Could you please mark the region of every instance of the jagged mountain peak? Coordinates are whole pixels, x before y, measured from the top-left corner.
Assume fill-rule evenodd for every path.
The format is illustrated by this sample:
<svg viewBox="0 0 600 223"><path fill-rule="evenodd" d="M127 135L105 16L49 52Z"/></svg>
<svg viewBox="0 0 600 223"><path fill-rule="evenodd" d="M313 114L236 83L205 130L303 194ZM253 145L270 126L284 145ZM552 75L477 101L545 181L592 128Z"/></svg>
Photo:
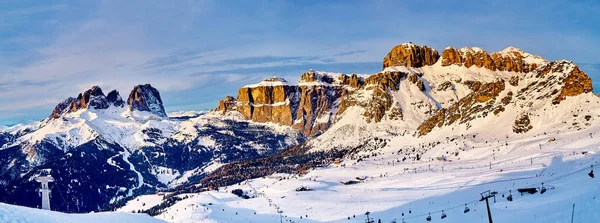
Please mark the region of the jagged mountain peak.
<svg viewBox="0 0 600 223"><path fill-rule="evenodd" d="M147 111L161 117L167 117L159 91L155 88L148 84L135 86L129 95L127 102L130 111Z"/></svg>
<svg viewBox="0 0 600 223"><path fill-rule="evenodd" d="M106 97L108 102L114 105L115 106L119 107L123 107L125 103L117 90L113 90L109 92Z"/></svg>
<svg viewBox="0 0 600 223"><path fill-rule="evenodd" d="M59 103L55 108L50 116L53 118L57 118L64 114L77 111L83 109L91 108L98 109L105 109L109 107L107 99L102 90L99 86L93 86L93 87L81 93L75 98L70 97Z"/></svg>

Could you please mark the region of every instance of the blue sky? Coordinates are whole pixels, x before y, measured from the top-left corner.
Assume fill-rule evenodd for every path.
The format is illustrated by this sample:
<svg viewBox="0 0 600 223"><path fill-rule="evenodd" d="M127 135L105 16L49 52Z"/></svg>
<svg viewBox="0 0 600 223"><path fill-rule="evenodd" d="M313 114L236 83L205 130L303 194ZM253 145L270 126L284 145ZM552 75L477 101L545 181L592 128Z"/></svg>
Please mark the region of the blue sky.
<svg viewBox="0 0 600 223"><path fill-rule="evenodd" d="M8 125L46 118L57 103L67 97L74 96L94 85L99 85L106 91L117 88L125 98L135 84L150 83L161 91L167 111L214 108L219 100L228 94L235 95L239 87L272 76L281 76L294 83L306 69L311 69L351 73L374 73L380 70L382 58L394 45L411 41L416 44L432 46L440 51L447 46L478 46L490 52L513 46L544 57L549 60L565 59L572 60L594 79L596 91L600 88L600 1L400 1L396 0L366 1L339 0L321 1L213 1L209 0L189 1L117 1L72 1L0 0L0 125Z"/></svg>

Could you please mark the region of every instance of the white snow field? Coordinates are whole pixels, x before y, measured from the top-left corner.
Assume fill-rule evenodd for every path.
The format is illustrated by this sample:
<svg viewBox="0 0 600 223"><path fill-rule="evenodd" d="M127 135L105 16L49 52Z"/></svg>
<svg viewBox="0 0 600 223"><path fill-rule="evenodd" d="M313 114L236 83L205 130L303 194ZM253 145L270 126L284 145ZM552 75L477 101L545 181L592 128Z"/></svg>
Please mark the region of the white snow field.
<svg viewBox="0 0 600 223"><path fill-rule="evenodd" d="M528 138L485 140L470 135L451 140L443 140L419 162L397 162L403 158L396 153L398 149L419 145L427 139L412 138L408 144L401 138L396 138L376 156L364 159L360 163L349 159L340 164L314 170L303 176L276 174L268 177L246 181L242 184L196 194L184 194L179 196L188 198L178 202L156 218L172 222L280 222L279 210L284 222L365 222L365 212L369 211L371 217L382 222L427 222L426 218L431 212L432 222L488 222L485 202L479 201L481 193L488 190L497 191L496 202L491 197L490 206L494 222L571 222L572 207L575 203L574 222L598 222L600 218L600 179L588 177L592 164L598 165L600 148L598 136L590 136L589 132L597 132L599 127L580 132L544 135ZM447 161L431 160L427 157L438 157L443 148L450 148L456 145L466 145L469 149L461 151L461 160L448 156ZM142 207L138 202L131 202L120 211L144 210L158 203L155 195L144 195L140 200L146 200L146 206ZM531 187L541 189L541 182L548 190L543 194L520 194L516 189ZM238 187L254 198L242 199L230 192ZM297 187L310 187L313 191L296 192ZM351 185L341 184L351 180L359 182ZM512 193L514 199L511 203L506 197ZM442 209L448 218L441 219ZM471 210L464 214L465 205Z"/></svg>
<svg viewBox="0 0 600 223"><path fill-rule="evenodd" d="M0 203L0 222L5 223L162 223L163 221L149 216L145 214L136 214L112 212L95 213L85 214L69 214L45 210L31 208Z"/></svg>

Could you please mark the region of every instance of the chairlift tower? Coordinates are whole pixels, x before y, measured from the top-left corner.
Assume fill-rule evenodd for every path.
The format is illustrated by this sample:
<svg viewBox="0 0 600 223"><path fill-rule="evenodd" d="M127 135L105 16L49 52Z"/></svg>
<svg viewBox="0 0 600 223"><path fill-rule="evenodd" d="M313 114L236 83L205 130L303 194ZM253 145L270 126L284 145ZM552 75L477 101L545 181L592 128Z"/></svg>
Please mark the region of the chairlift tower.
<svg viewBox="0 0 600 223"><path fill-rule="evenodd" d="M46 210L50 210L50 194L51 190L49 189L48 184L50 182L54 182L54 178L52 176L48 175L46 176L39 176L34 179L38 182L41 183L41 187L39 191L41 193L42 199L42 209Z"/></svg>

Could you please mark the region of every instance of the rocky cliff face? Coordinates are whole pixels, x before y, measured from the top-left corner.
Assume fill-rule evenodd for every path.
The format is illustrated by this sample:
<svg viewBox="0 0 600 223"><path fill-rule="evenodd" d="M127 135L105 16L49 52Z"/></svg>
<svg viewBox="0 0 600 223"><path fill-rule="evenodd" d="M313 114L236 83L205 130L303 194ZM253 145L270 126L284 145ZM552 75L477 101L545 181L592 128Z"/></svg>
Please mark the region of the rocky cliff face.
<svg viewBox="0 0 600 223"><path fill-rule="evenodd" d="M399 84L403 80L409 78L409 82L417 86L422 91L426 90L424 82L414 74L396 71L388 71L366 77L357 75L332 74L310 70L301 76L297 85L292 85L278 78L269 78L258 84L245 86L239 89L237 100L229 96L220 101L216 110L225 113L229 111L236 111L242 114L246 119L261 122L271 122L291 126L309 136L313 136L322 133L335 123L336 118L345 112L348 107L359 106L366 108L362 115L369 121L379 122L386 118L392 120L402 120L402 110L391 94L400 88ZM368 91L367 97L354 95L356 91Z"/></svg>
<svg viewBox="0 0 600 223"><path fill-rule="evenodd" d="M159 116L163 117L167 117L159 91L153 87L149 84L135 86L134 88L130 93L127 102L130 111L147 111Z"/></svg>
<svg viewBox="0 0 600 223"><path fill-rule="evenodd" d="M106 98L108 103L115 106L119 107L123 107L125 103L117 90L113 90L107 94Z"/></svg>
<svg viewBox="0 0 600 223"><path fill-rule="evenodd" d="M405 43L400 45L396 46L384 57L383 62L383 69L394 66L419 67L427 66L428 65L432 65L438 61L439 55L438 51L429 47L425 46L420 46L410 43Z"/></svg>
<svg viewBox="0 0 600 223"><path fill-rule="evenodd" d="M253 85L249 85L239 89L237 99L229 96L219 102L219 105L216 110L224 112L233 111L240 112L246 119L261 122L271 122L293 127L307 135L316 135L326 130L333 122L338 100L342 94L347 93L353 86L358 87L361 85L363 80L356 75L340 75L335 77L309 70L301 76L298 85L292 85L283 79L279 78L268 78L258 84Z"/></svg>
<svg viewBox="0 0 600 223"><path fill-rule="evenodd" d="M521 77L512 77L498 80L491 83L480 83L474 82L469 85L473 92L461 99L455 104L446 109L442 109L418 127L419 135L425 135L437 127L449 126L456 122L463 124L470 128L472 120L486 117L491 114L497 116L501 115L508 107L521 112L514 120L513 133L525 133L533 128L530 111L535 111L539 108L559 104L568 97L572 97L593 92L591 79L570 61L561 60L548 63Z"/></svg>
<svg viewBox="0 0 600 223"><path fill-rule="evenodd" d="M239 89L237 100L237 109L246 119L261 122L271 122L291 126L296 110L292 108L292 105L297 105L299 100L296 87L289 85L284 79L278 78L269 78L256 85L249 85Z"/></svg>
<svg viewBox="0 0 600 223"><path fill-rule="evenodd" d="M442 66L459 65L467 67L473 66L486 68L493 71L509 71L521 73L527 73L548 62L546 60L538 56L527 53L519 49L513 47L509 47L501 51L492 53L491 54L480 48L474 47L465 47L460 49L456 49L452 47L447 47L442 53Z"/></svg>
<svg viewBox="0 0 600 223"><path fill-rule="evenodd" d="M77 111L83 109L91 108L98 109L107 109L110 105L116 102L109 102L107 98L102 91L100 87L95 86L90 89L78 95L76 99L71 97L61 102L56 106L51 115L52 118L58 118L63 114ZM111 97L115 97L113 94Z"/></svg>
<svg viewBox="0 0 600 223"><path fill-rule="evenodd" d="M449 47L444 50L441 56L432 48L407 43L394 47L383 60L384 71L371 75L343 74L309 71L302 75L296 85L277 78L269 78L258 84L245 86L239 90L237 98L227 97L219 103L217 110L224 113L232 111L240 112L246 119L261 122L271 122L293 127L308 136L316 136L326 131L342 117L346 111L354 107L360 109L360 115L367 123L392 122L411 122L403 126L416 131L417 135L424 135L436 128L458 124L470 128L473 120L502 115L509 108L534 109L534 103L558 104L568 97L592 92L591 80L572 63L565 61L560 61L549 63L544 59L510 46L502 51L490 53L478 47L466 47L459 49ZM519 123L518 133L528 132L533 124L526 112L514 117L509 122ZM450 65L483 68L480 70L460 70L449 68Z"/></svg>

